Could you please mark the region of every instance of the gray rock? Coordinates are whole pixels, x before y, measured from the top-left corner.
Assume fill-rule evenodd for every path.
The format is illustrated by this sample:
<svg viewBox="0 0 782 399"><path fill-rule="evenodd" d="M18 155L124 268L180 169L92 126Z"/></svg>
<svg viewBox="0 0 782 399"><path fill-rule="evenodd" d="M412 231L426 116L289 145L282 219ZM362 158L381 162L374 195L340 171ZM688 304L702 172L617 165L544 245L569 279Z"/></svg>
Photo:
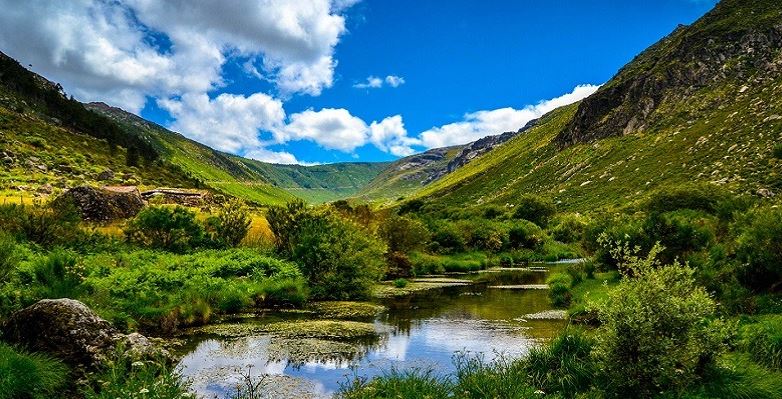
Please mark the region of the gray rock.
<svg viewBox="0 0 782 399"><path fill-rule="evenodd" d="M158 347L145 337L139 334L123 335L107 321L101 318L81 302L70 299L45 299L11 315L1 328L3 340L26 347L33 351L44 352L61 359L77 373L81 373L94 370L103 365L115 355L118 347L122 348L135 360L171 360L171 355L165 350Z"/></svg>
<svg viewBox="0 0 782 399"><path fill-rule="evenodd" d="M71 189L62 194L54 201L72 201L80 212L82 219L92 221L108 221L133 217L144 207L145 203L136 187L131 186L123 187L107 187L99 188L88 186L79 186Z"/></svg>

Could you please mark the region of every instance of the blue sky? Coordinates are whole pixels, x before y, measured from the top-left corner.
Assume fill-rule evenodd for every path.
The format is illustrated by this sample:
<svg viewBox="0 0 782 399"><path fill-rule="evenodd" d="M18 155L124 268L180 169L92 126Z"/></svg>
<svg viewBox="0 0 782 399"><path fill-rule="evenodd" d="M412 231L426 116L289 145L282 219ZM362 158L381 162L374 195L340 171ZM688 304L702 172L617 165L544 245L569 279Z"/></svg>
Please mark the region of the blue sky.
<svg viewBox="0 0 782 399"><path fill-rule="evenodd" d="M274 162L319 163L345 161L382 161L440 145L463 144L482 136L520 128L525 121L562 104L578 100L594 91L632 57L682 24L689 24L713 7L715 0L604 1L431 1L279 0L236 2L231 6L173 0L168 2L80 0L72 2L45 1L34 4L0 4L0 48L43 75L62 83L67 91L86 101L100 100L124 108L222 150ZM84 22L64 25L63 20Z"/></svg>

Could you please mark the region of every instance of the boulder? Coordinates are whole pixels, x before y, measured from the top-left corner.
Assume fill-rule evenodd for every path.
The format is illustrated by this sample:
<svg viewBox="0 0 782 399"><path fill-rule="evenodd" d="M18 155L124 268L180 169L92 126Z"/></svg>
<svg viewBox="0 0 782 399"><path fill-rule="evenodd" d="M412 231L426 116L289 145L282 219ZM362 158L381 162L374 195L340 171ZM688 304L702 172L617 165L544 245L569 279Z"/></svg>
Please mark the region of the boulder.
<svg viewBox="0 0 782 399"><path fill-rule="evenodd" d="M70 299L45 299L13 314L3 325L0 332L4 341L23 346L33 351L44 352L61 359L75 371L84 372L97 369L116 354L117 348L121 347L135 360L171 360L170 354L165 350L155 345L143 335L135 333L130 335L122 334L107 321L101 318L81 302Z"/></svg>
<svg viewBox="0 0 782 399"><path fill-rule="evenodd" d="M83 219L90 221L108 221L133 217L138 214L145 204L137 188L132 186L118 187L106 187L98 188L90 186L78 186L67 191L57 198L56 201L72 201L80 212Z"/></svg>

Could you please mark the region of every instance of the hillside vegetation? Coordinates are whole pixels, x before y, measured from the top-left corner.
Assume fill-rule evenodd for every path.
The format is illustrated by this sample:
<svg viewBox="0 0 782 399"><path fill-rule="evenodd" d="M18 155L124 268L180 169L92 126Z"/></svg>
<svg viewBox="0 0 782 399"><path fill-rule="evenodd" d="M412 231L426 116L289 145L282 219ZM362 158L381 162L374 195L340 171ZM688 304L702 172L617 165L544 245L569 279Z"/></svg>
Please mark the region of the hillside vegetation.
<svg viewBox="0 0 782 399"><path fill-rule="evenodd" d="M682 27L637 57L596 93L582 102L556 110L545 116L537 126L477 160L424 188L416 195L444 205L512 204L519 195L532 192L552 197L563 209L584 210L602 206L614 206L642 199L659 187L697 181L718 185L735 192L769 196L781 190L780 161L773 152L782 137L782 82L780 52L782 45L782 29L771 21L782 21L781 11L773 1L725 1L691 27ZM635 109L641 103L644 113Z"/></svg>

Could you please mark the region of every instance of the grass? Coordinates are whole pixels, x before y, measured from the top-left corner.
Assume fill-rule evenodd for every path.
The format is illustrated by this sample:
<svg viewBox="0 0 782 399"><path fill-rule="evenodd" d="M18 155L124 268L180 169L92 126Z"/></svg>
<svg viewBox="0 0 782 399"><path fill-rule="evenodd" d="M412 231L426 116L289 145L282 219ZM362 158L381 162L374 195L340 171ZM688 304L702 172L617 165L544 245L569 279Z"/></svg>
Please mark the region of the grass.
<svg viewBox="0 0 782 399"><path fill-rule="evenodd" d="M19 350L4 343L0 342L0 399L48 399L61 392L60 389L64 387L67 381L68 369L63 363L46 355Z"/></svg>
<svg viewBox="0 0 782 399"><path fill-rule="evenodd" d="M110 363L108 367L94 377L93 385L87 387L83 390L82 394L85 399L177 399L196 398L195 394L189 392L189 384L170 366L160 362L149 361L143 362L139 361L135 362L129 358L118 354Z"/></svg>

